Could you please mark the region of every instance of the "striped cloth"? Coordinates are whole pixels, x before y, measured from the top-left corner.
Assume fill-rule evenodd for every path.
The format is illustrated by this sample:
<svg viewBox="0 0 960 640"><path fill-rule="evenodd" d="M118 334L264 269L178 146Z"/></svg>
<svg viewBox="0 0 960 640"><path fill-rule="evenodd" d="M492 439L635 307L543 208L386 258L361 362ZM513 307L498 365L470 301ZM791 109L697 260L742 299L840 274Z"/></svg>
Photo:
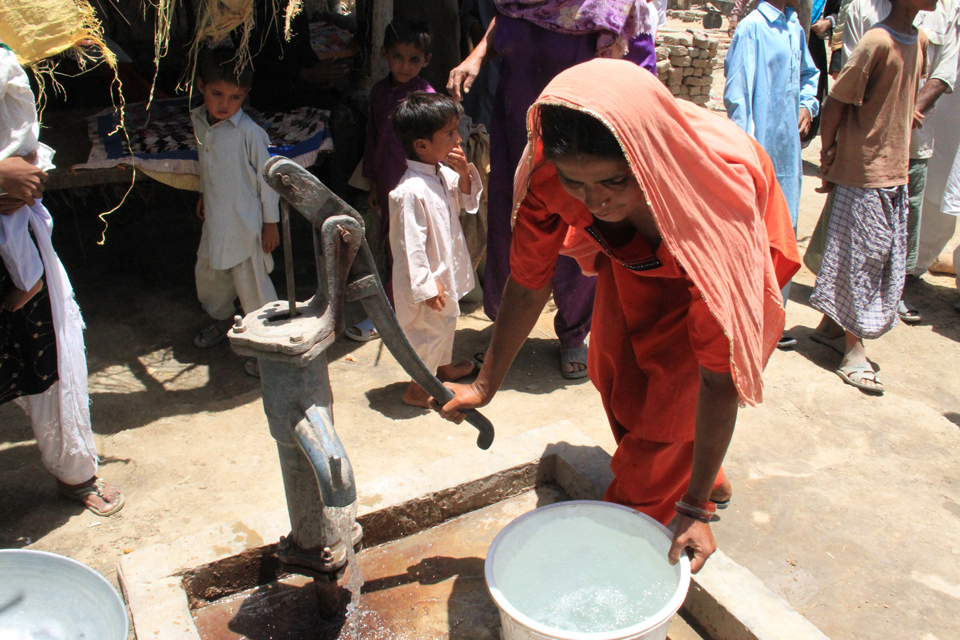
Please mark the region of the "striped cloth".
<svg viewBox="0 0 960 640"><path fill-rule="evenodd" d="M832 318L846 330L861 338L872 339L880 337L896 324L898 306L904 283L907 247L908 190L906 185L887 188L860 188L837 185L822 261L813 294L810 299L812 306Z"/></svg>

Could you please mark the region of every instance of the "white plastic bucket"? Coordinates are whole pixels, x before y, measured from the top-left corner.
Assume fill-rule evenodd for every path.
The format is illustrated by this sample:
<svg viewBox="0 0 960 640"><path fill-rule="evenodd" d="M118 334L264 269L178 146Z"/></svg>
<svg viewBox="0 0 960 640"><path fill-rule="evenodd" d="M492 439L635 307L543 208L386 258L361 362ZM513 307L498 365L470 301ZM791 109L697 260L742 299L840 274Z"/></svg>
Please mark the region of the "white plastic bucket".
<svg viewBox="0 0 960 640"><path fill-rule="evenodd" d="M485 576L490 593L500 612L503 640L662 640L666 639L669 623L684 601L690 582L689 559L684 555L677 565L670 566L666 557L673 537L668 529L648 516L628 507L599 501L568 501L542 507L521 516L510 523L496 536L488 551L485 563ZM498 585L498 576L503 581L505 571L520 549L541 526L559 519L585 516L599 523L611 525L647 541L659 555L676 577L675 590L661 609L641 622L618 630L586 633L551 628L528 617L511 604ZM585 540L562 557L555 558L558 563L578 563L588 574L591 570L591 548L596 548L597 540Z"/></svg>

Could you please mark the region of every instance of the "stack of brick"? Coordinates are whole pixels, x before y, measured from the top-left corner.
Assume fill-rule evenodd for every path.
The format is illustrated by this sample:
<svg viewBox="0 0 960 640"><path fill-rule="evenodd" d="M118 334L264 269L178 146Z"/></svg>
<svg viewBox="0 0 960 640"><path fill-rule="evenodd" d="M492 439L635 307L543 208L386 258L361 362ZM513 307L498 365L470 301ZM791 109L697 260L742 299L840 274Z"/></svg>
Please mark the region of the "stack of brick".
<svg viewBox="0 0 960 640"><path fill-rule="evenodd" d="M700 105L706 104L709 100L719 43L701 32L690 31L686 32L666 32L657 34L657 75L674 95Z"/></svg>

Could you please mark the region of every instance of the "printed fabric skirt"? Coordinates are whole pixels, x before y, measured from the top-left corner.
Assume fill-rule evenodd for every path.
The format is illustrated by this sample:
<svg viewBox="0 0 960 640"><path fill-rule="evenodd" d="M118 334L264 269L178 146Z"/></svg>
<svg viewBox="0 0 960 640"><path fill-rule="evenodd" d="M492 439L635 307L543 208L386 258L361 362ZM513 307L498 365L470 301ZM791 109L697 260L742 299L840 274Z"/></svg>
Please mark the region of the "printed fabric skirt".
<svg viewBox="0 0 960 640"><path fill-rule="evenodd" d="M56 339L45 276L41 290L19 310L14 312L0 310L0 405L19 397L44 393L58 380L58 361ZM0 261L0 297L5 296L14 286L5 266Z"/></svg>
<svg viewBox="0 0 960 640"><path fill-rule="evenodd" d="M813 294L810 299L812 306L832 318L846 330L863 339L875 339L888 331L897 323L897 311L904 283L907 249L908 190L906 185L887 188L860 188L837 185L822 260Z"/></svg>

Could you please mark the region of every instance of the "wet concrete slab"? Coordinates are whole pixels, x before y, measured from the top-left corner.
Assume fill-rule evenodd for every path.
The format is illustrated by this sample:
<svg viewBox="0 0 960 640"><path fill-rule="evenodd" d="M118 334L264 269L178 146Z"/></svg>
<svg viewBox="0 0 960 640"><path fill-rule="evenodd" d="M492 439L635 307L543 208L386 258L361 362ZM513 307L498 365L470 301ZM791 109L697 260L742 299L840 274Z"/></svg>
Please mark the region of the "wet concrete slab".
<svg viewBox="0 0 960 640"><path fill-rule="evenodd" d="M384 476L364 484L358 514L369 550L361 554L361 562L369 564L365 602L381 599L388 606L362 608L356 637L341 618L321 619L313 586L307 589L308 580L285 575L276 557L276 540L289 531L286 510L266 512L242 521L230 522L163 544L134 551L122 560L117 574L139 638L155 640L200 640L204 638L280 639L357 637L366 640L426 640L430 638L497 638L499 621L482 579L482 559L497 530L521 513L554 500L542 491L558 487L573 500L600 500L611 478L609 455L568 421L562 421L503 440L495 450L465 452L423 465L413 476ZM824 635L747 570L717 551L701 573L693 577L682 611L671 621L670 640L828 640ZM377 551L401 539L424 547L397 558L395 563L378 558ZM448 549L419 534L449 525L445 539L456 544ZM476 513L480 519L473 527L482 533L457 528L465 515ZM250 620L270 611L276 612L268 624L253 625ZM502 503L514 512L486 509ZM469 615L462 602L477 602ZM197 624L206 625L202 637Z"/></svg>
<svg viewBox="0 0 960 640"><path fill-rule="evenodd" d="M348 619L342 615L326 618L321 617L316 588L311 579L300 576L290 576L195 609L192 616L202 640L265 640L269 638L289 640L332 640L354 637L354 626L363 640L447 638L467 640L496 640L499 636L499 614L487 590L484 577L484 561L487 550L498 532L512 520L537 507L568 499L564 491L555 485L545 485L515 497L475 511L414 535L360 552L357 559L364 580L358 614ZM344 604L349 601L349 592L341 588L341 597ZM340 584L347 584L349 571Z"/></svg>

